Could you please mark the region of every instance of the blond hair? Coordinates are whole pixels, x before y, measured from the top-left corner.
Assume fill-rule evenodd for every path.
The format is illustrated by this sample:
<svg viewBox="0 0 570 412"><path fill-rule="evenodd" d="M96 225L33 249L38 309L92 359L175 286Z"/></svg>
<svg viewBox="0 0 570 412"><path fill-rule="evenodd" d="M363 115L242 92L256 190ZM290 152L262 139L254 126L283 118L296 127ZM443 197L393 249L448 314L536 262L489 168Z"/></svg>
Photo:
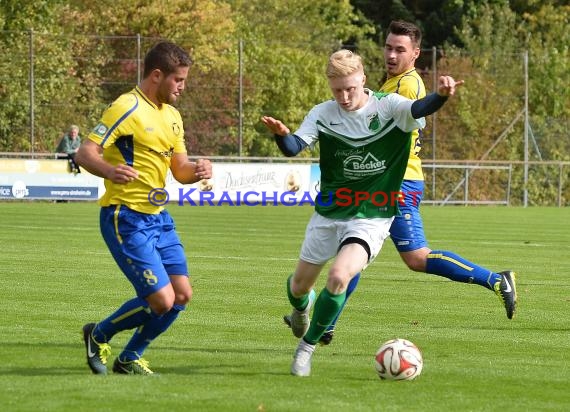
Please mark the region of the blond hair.
<svg viewBox="0 0 570 412"><path fill-rule="evenodd" d="M332 78L342 77L350 75L356 72L364 72L362 60L360 56L347 49L342 49L335 52L330 56L326 71L326 74L329 79Z"/></svg>

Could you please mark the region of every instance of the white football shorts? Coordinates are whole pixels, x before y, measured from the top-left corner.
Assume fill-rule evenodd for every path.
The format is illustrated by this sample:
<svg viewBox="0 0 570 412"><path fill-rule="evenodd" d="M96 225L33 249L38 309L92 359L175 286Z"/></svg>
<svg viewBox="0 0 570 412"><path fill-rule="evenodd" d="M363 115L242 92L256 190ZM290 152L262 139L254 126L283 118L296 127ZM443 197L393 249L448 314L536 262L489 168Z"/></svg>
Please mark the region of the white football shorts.
<svg viewBox="0 0 570 412"><path fill-rule="evenodd" d="M372 263L380 251L384 241L390 234L389 230L394 218L357 218L346 220L331 219L320 215L314 212L306 227L305 238L301 247L300 258L305 261L310 263L319 265L324 264L337 254L340 244L346 239L352 237L358 238L363 240L368 244L371 254L368 264Z"/></svg>

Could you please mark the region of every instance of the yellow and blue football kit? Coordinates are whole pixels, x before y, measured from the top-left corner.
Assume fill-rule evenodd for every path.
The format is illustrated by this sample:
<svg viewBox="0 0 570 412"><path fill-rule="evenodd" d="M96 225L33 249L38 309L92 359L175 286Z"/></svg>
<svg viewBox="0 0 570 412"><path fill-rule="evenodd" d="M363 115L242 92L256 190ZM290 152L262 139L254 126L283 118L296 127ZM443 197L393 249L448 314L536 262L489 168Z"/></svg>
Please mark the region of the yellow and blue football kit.
<svg viewBox="0 0 570 412"><path fill-rule="evenodd" d="M426 96L425 86L420 76L414 68L403 73L403 74L387 79L379 90L380 92L389 93L396 93L410 99L416 100ZM424 180L421 162L419 155L421 148L421 130L417 129L412 132L412 139L407 168L404 176L404 180Z"/></svg>
<svg viewBox="0 0 570 412"><path fill-rule="evenodd" d="M170 41L160 41L153 46L144 57L145 74L140 84L120 96L104 110L99 122L87 137L89 141L80 150L79 158L97 174L104 177L105 192L99 201L101 233L116 263L133 286L136 295L125 302L109 316L100 321L85 324L82 329L89 369L96 374L108 374L107 360L111 353L110 340L121 331L134 330L130 339L113 363L112 372L121 374L149 375L153 373L143 355L147 347L175 321L191 297L192 289L188 280L189 275L184 249L177 234L173 220L164 205L169 197L159 198L156 193L164 193L169 169L179 170L184 181L194 179L197 166L187 161L182 118L177 109L170 105L183 90L192 60L186 51ZM210 174L210 164L206 161L205 176Z"/></svg>
<svg viewBox="0 0 570 412"><path fill-rule="evenodd" d="M164 188L173 153L186 153L182 120L178 111L167 103L158 106L151 102L137 86L130 92L123 94L106 109L99 123L87 137L103 148L103 159L113 165L126 164L138 170L138 178L128 184L117 184L105 178L106 191L99 202L102 207L100 217L101 231L113 256L135 288L139 296L143 298L165 286L169 281L168 274L187 274L186 261L181 243L174 229L174 225L167 211L149 201L149 193L156 188ZM161 254L169 254L168 266Z"/></svg>
<svg viewBox="0 0 570 412"><path fill-rule="evenodd" d="M390 229L390 235L396 247L399 252L408 252L429 246L424 231L422 218L419 210L424 190L424 179L420 157L422 130L416 130L413 134L410 155L401 188L404 198L404 203L400 205L401 215L395 217ZM500 276L487 269L480 267L449 251L437 250L428 254L426 264L426 272L443 276L455 281L478 284L492 290L496 281L500 280ZM418 99L425 96L425 86L419 74L414 68L389 79L382 86L380 90L400 94L411 99Z"/></svg>
<svg viewBox="0 0 570 412"><path fill-rule="evenodd" d="M120 96L105 110L100 121L87 137L103 149L103 159L113 165L126 164L138 171L138 178L126 184L117 184L105 178L105 193L100 200L100 226L102 235L115 261L134 287L137 297L126 302L113 314L96 325L91 334L97 342L107 342L120 331L139 327L119 357L121 362L139 359L149 343L172 323L186 306L175 304L169 313L159 316L152 312L145 298L170 283L170 275L188 276L187 262L182 244L176 232L174 223L167 210L150 202L149 195L153 189L164 188L172 157L176 153L186 154L183 124L179 112L169 104L155 105L138 86L131 91Z"/></svg>
<svg viewBox="0 0 570 412"><path fill-rule="evenodd" d="M401 215L396 216L390 229L391 239L399 252L406 252L416 250L427 246L427 241L424 234L423 225L419 209L424 187L424 179L420 156L422 131L417 129L412 132L412 139L407 166L401 189L404 196L404 202L400 206ZM426 95L424 82L414 68L389 79L381 86L380 91L395 93L414 100L422 98Z"/></svg>
<svg viewBox="0 0 570 412"><path fill-rule="evenodd" d="M167 104L157 106L148 99L139 88L135 87L131 92L122 95L107 108L97 126L93 129L88 138L98 144L103 150L103 158L112 165L127 164L137 170L139 174L137 179L127 184L118 184L105 179L105 193L100 200L100 206L123 205L139 212L153 214L159 213L163 207L149 203L149 194L152 189L164 187L171 160L174 153L186 154L183 124L179 112L173 107Z"/></svg>

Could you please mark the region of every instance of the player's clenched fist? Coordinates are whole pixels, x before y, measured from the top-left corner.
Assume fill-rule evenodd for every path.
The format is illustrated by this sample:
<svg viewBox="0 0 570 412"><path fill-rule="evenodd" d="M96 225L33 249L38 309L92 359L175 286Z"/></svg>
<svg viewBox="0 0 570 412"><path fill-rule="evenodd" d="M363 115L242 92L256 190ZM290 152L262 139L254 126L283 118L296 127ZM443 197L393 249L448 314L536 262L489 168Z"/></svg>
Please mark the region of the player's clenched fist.
<svg viewBox="0 0 570 412"><path fill-rule="evenodd" d="M195 174L196 176L201 179L208 179L212 177L212 166L210 160L206 159L199 159L196 161Z"/></svg>

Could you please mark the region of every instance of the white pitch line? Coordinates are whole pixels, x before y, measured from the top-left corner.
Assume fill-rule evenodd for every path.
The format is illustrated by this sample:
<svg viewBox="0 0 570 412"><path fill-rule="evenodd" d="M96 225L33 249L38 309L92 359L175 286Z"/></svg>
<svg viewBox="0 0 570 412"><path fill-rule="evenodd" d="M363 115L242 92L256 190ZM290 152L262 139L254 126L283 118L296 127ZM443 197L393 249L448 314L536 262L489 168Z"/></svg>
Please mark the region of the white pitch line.
<svg viewBox="0 0 570 412"><path fill-rule="evenodd" d="M268 257L253 257L231 256L209 255L189 255L188 257L191 259L210 259L248 261L254 260L257 261L297 261L299 258L290 258ZM86 254L99 256L102 255L109 255L109 252L85 251Z"/></svg>

